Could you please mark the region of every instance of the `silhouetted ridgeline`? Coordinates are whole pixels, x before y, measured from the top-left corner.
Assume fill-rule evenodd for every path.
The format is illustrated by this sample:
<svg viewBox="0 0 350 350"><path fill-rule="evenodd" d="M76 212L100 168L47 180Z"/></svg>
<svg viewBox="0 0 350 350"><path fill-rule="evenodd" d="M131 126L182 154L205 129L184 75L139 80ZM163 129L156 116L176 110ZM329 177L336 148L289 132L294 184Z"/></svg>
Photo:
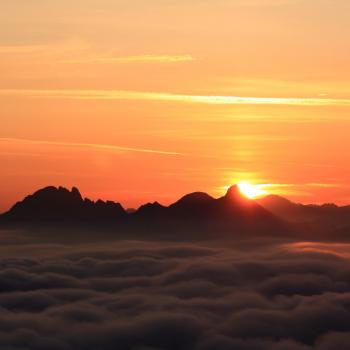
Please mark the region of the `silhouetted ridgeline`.
<svg viewBox="0 0 350 350"><path fill-rule="evenodd" d="M340 206L330 203L319 205L312 204L306 205L294 203L287 199L276 195L269 195L257 200L258 203L270 211L292 222L306 222L331 218L339 221L339 223L348 221L350 217L350 206Z"/></svg>
<svg viewBox="0 0 350 350"><path fill-rule="evenodd" d="M297 203L294 203L287 199L276 195L270 195L257 200L257 202L272 213L286 221L293 223L302 223L316 231L331 231L347 233L350 237L350 206L338 206L331 203L320 205L305 205Z"/></svg>
<svg viewBox="0 0 350 350"><path fill-rule="evenodd" d="M94 202L88 199L83 199L78 189L73 187L71 191L62 187L57 188L52 186L40 190L31 195L27 196L24 200L15 204L8 212L3 215L3 219L9 222L23 223L28 222L58 222L56 223L79 221L115 221L121 219L127 215L122 206L118 203L108 201L104 202L100 200Z"/></svg>
<svg viewBox="0 0 350 350"><path fill-rule="evenodd" d="M225 196L216 199L204 193L198 192L186 195L175 203L167 207L156 202L144 205L134 212L128 212L118 203L108 201L106 202L99 200L95 202L88 199L84 199L77 188L68 189L61 187L57 188L52 186L40 190L29 196L22 201L17 203L6 213L0 216L1 224L12 226L45 226L64 227L68 225L88 226L97 228L102 227L114 229L128 229L140 231L153 231L174 232L191 230L195 229L200 234L204 231L254 231L258 232L279 230L287 227L282 221L257 203L242 196L236 186L231 187Z"/></svg>
<svg viewBox="0 0 350 350"><path fill-rule="evenodd" d="M116 231L159 232L176 234L183 233L194 235L202 235L209 232L216 234L229 231L233 233L242 234L253 233L261 235L274 235L300 234L305 236L307 232L311 235L317 230L317 234L335 232L340 232L342 237L346 237L349 231L350 223L350 207L339 207L335 205L326 205L320 206L295 204L284 198L276 196L269 196L256 201L248 199L242 196L237 186L232 186L223 197L216 199L205 193L197 192L186 195L170 206L164 206L156 202L143 205L135 211L126 211L121 204L110 201L93 201L83 198L78 189L74 187L70 190L62 187L57 188L52 186L40 190L28 196L22 201L17 203L6 213L0 216L0 224L8 226L18 226L31 227L46 226L61 227L74 226L94 228L106 228Z"/></svg>

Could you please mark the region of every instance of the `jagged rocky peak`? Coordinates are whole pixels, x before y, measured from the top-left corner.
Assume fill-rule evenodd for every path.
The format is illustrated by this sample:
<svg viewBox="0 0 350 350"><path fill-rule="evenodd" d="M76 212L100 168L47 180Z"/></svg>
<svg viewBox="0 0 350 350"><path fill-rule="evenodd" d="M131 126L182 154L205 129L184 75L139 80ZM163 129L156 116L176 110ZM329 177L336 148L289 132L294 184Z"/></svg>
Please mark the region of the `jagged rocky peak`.
<svg viewBox="0 0 350 350"><path fill-rule="evenodd" d="M72 187L71 194L75 196L73 197L79 198L80 200L84 200L83 199L79 190L77 187Z"/></svg>
<svg viewBox="0 0 350 350"><path fill-rule="evenodd" d="M229 187L224 197L223 196L224 201L226 201L232 204L236 204L253 205L255 202L247 197L243 195L238 185L234 185L230 187Z"/></svg>
<svg viewBox="0 0 350 350"><path fill-rule="evenodd" d="M99 199L96 203L88 199L83 199L78 188L74 187L70 190L61 186L59 187L49 186L35 192L34 194L28 196L22 201L15 204L5 215L15 220L48 221L46 220L57 221L75 221L73 220L88 221L110 219L116 219L126 215L125 211L120 204L109 201L105 202Z"/></svg>

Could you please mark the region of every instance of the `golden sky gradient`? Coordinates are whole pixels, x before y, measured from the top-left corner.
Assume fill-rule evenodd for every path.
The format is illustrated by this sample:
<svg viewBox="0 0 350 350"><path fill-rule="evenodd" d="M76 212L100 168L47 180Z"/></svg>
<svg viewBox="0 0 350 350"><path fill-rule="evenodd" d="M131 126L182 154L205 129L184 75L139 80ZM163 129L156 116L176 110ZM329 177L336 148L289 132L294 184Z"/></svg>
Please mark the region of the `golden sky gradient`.
<svg viewBox="0 0 350 350"><path fill-rule="evenodd" d="M11 0L0 3L0 184L0 211L4 211L15 201L34 190L47 185L78 186L87 197L119 200L126 207L133 207L147 201L157 200L166 204L191 191L202 190L218 197L230 183L244 182L260 184L268 192L284 195L295 201L350 203L350 68L350 2L346 0L122 0Z"/></svg>

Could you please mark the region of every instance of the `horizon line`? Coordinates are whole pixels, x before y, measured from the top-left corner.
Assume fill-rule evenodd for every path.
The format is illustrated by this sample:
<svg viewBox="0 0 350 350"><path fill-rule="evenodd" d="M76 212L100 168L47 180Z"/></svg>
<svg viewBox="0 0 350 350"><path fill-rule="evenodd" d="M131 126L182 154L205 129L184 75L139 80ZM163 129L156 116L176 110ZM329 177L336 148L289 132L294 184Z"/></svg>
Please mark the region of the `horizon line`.
<svg viewBox="0 0 350 350"><path fill-rule="evenodd" d="M180 200L184 197L196 193L204 193L216 200L221 198L226 195L230 188L235 187L239 187L239 184L234 184L226 187L228 191L222 195L218 197L214 197L206 192L200 191L195 191L183 194L178 199L174 201L169 204L163 204L156 200L147 201L137 207L128 207L123 205L120 201L116 200L108 199L104 199L98 198L93 200L95 202L101 200L105 202L110 201L121 205L124 211L133 210L137 210L144 205L156 202L165 207L168 207ZM325 202L317 204L315 203L307 203L295 202L286 196L270 193L260 196L256 198L248 198L242 193L242 197L248 200L253 202L257 202L262 199L272 196L282 198L287 200L294 204L300 204L306 206L315 206L334 205L339 208L350 206L350 204L340 205L333 202ZM0 216L10 211L15 204L24 200L27 196L34 195L36 192L52 187L56 189L62 188L71 192L75 188L81 194L79 187L75 185L71 186L53 185L46 185L48 186L41 187L31 193L24 196L23 198L11 205L9 209L3 212L0 212ZM91 199L87 197L81 195L82 199Z"/></svg>

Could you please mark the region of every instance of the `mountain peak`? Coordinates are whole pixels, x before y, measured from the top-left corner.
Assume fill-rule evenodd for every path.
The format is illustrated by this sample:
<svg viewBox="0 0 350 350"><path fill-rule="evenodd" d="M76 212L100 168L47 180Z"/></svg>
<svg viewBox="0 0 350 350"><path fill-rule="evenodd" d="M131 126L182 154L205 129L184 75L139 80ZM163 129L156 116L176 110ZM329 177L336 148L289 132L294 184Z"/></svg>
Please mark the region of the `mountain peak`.
<svg viewBox="0 0 350 350"><path fill-rule="evenodd" d="M141 206L134 212L135 215L141 217L155 218L160 216L164 211L167 208L162 205L158 202L156 201L152 203L148 203Z"/></svg>
<svg viewBox="0 0 350 350"><path fill-rule="evenodd" d="M238 196L242 197L242 195L238 185L233 185L229 187L227 191L225 196L227 197Z"/></svg>
<svg viewBox="0 0 350 350"><path fill-rule="evenodd" d="M173 205L180 204L193 204L207 202L214 200L214 198L204 192L194 192L184 196Z"/></svg>
<svg viewBox="0 0 350 350"><path fill-rule="evenodd" d="M233 203L249 204L255 202L243 195L238 185L234 185L230 187L229 188L223 198Z"/></svg>
<svg viewBox="0 0 350 350"><path fill-rule="evenodd" d="M279 206L284 205L291 205L295 204L288 199L279 195L271 194L268 195L258 199L257 200L258 203L264 206L267 205L277 205Z"/></svg>
<svg viewBox="0 0 350 350"><path fill-rule="evenodd" d="M71 194L75 196L74 197L78 198L78 199L82 200L82 197L80 192L78 188L76 187L72 187Z"/></svg>

